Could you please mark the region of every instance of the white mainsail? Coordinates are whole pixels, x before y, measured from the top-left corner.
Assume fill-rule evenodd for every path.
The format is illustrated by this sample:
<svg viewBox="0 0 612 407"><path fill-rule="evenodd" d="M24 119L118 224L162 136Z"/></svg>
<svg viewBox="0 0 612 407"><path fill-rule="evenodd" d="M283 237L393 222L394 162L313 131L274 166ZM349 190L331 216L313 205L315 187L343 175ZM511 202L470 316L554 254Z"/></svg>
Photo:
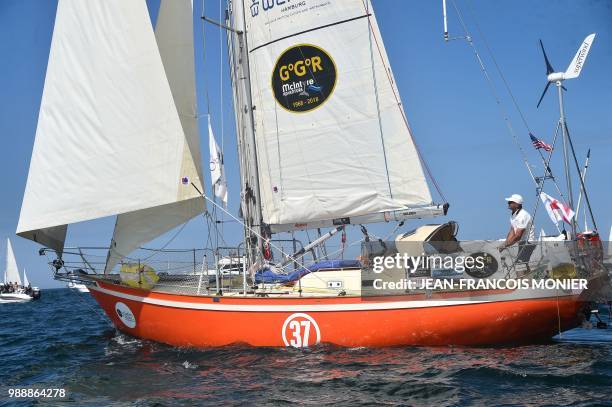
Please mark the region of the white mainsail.
<svg viewBox="0 0 612 407"><path fill-rule="evenodd" d="M325 0L310 0L283 5L254 1L246 11L246 26L256 129L261 200L264 221L271 226L273 231L306 228L326 220L336 220L341 223L353 217L360 217L362 222L387 220L382 214L419 208L431 208L432 199L402 107L370 2L359 0L332 2Z"/></svg>
<svg viewBox="0 0 612 407"><path fill-rule="evenodd" d="M18 268L12 247L10 240L7 237L7 243L5 265L4 280L4 284L12 283L16 283L20 286L22 283L18 270Z"/></svg>
<svg viewBox="0 0 612 407"><path fill-rule="evenodd" d="M184 147L182 174L196 174L192 179L187 178L187 186L196 192L190 184L191 182L202 191L202 173L195 87L195 70L193 36L193 6L191 0L161 0L155 31L155 35L165 71L179 116L186 140ZM202 213L205 209L204 198L198 197L171 203L166 205L118 215L105 268L107 274L124 257L143 244Z"/></svg>
<svg viewBox="0 0 612 407"><path fill-rule="evenodd" d="M193 200L200 196L190 183L202 188L199 153L188 136L194 128L195 104L190 109L178 103L168 78L178 73L166 74L172 70L163 63L145 1L106 0L101 1L59 0L32 158L17 231L19 235L62 250L67 224L113 215L136 212L138 220L146 218L141 211L150 208L168 207L178 202L187 201L181 213L195 213Z"/></svg>

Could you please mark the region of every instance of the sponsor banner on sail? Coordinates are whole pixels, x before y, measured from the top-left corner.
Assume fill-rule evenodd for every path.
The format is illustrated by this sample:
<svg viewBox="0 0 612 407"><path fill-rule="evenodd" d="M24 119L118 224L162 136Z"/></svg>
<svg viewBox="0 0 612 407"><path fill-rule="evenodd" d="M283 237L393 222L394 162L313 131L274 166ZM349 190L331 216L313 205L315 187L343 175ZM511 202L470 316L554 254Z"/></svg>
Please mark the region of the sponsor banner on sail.
<svg viewBox="0 0 612 407"><path fill-rule="evenodd" d="M322 0L308 0L285 4L277 2L253 0L245 11L255 121L261 197L264 222L273 225L285 225L365 215L425 206L431 203L431 197L401 104L370 4L359 0L338 3Z"/></svg>

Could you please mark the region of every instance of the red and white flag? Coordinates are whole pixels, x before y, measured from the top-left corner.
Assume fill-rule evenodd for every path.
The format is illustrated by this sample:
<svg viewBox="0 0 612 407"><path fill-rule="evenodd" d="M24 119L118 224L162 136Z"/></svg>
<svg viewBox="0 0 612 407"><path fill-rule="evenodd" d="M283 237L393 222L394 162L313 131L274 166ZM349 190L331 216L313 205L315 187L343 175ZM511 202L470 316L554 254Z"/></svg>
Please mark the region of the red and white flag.
<svg viewBox="0 0 612 407"><path fill-rule="evenodd" d="M554 223L558 223L560 221L564 221L569 224L574 216L574 211L567 205L550 196L543 192L540 192L540 197L546 209L549 216Z"/></svg>

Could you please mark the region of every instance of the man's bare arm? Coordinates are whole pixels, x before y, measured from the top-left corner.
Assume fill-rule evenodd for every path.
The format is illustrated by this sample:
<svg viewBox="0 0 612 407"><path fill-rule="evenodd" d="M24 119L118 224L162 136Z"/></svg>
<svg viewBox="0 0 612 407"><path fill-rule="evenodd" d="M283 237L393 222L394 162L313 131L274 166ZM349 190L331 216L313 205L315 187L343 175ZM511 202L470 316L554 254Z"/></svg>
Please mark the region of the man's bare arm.
<svg viewBox="0 0 612 407"><path fill-rule="evenodd" d="M511 246L520 241L522 237L525 232L525 229L517 229L516 231L511 228L511 229L506 239L506 241L503 246L504 248L507 247Z"/></svg>

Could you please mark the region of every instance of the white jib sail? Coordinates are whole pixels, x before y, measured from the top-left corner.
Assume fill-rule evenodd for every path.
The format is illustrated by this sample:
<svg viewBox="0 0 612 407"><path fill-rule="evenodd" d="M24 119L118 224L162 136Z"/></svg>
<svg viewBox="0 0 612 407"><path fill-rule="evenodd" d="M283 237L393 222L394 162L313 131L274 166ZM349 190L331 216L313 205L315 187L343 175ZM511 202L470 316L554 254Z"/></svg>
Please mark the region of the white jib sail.
<svg viewBox="0 0 612 407"><path fill-rule="evenodd" d="M187 184L192 193L197 191L189 184L193 182L196 187L203 191L199 133L197 119L197 111L193 38L193 12L191 0L161 0L155 31L155 35L165 71L180 119L186 141L184 145L182 174L189 175ZM204 198L199 197L183 200L161 206L118 215L105 269L106 274L124 257L143 244L202 213L205 209Z"/></svg>
<svg viewBox="0 0 612 407"><path fill-rule="evenodd" d="M212 187L214 195L220 199L223 203L224 207L227 207L228 197L228 192L222 153L215 139L211 124L210 117L209 118L208 124L209 142L210 166Z"/></svg>
<svg viewBox="0 0 612 407"><path fill-rule="evenodd" d="M362 0L346 0L339 2L324 0L311 0L281 5L253 0L246 12L246 17L256 131L261 195L264 221L272 226L292 224L297 228L311 222L389 212L431 205L432 199L403 111L399 95L370 3Z"/></svg>
<svg viewBox="0 0 612 407"><path fill-rule="evenodd" d="M63 245L62 232L68 224L165 205L198 197L193 186L180 182L185 175L196 182L199 176L187 142L158 48L145 1L106 0L100 1L59 0L58 7L29 173L17 231L19 235L44 243L40 239L48 230L55 231L56 243Z"/></svg>
<svg viewBox="0 0 612 407"><path fill-rule="evenodd" d="M5 284L10 283L16 283L20 286L22 283L18 270L18 268L12 247L11 243L9 239L7 239L7 244L5 265L4 282Z"/></svg>
<svg viewBox="0 0 612 407"><path fill-rule="evenodd" d="M23 276L23 286L26 287L30 285L30 283L27 277L26 271L24 268L23 274L24 278Z"/></svg>

